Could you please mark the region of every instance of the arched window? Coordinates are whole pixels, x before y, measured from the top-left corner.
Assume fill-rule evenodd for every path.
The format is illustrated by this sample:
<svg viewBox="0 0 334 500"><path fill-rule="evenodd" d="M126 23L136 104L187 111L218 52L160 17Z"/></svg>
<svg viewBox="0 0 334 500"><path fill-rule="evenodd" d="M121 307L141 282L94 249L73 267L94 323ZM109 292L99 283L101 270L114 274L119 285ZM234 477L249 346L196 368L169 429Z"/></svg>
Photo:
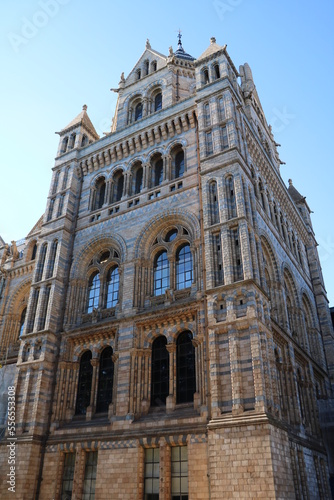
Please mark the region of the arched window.
<svg viewBox="0 0 334 500"><path fill-rule="evenodd" d="M145 75L148 75L149 73L149 62L147 59L144 63Z"/></svg>
<svg viewBox="0 0 334 500"><path fill-rule="evenodd" d="M178 152L175 157L175 178L178 178L183 176L184 172L184 154L183 150L182 150Z"/></svg>
<svg viewBox="0 0 334 500"><path fill-rule="evenodd" d="M234 188L234 181L233 177L228 177L226 181L228 207L228 211L229 219L233 218L237 216L236 206L236 202Z"/></svg>
<svg viewBox="0 0 334 500"><path fill-rule="evenodd" d="M69 167L67 168L66 169L64 173L62 185L62 189L66 189L67 185L68 175L69 171Z"/></svg>
<svg viewBox="0 0 334 500"><path fill-rule="evenodd" d="M137 80L140 80L141 78L141 69L138 69L136 73L137 77Z"/></svg>
<svg viewBox="0 0 334 500"><path fill-rule="evenodd" d="M157 94L156 95L154 101L154 111L157 111L162 109L162 93L160 92Z"/></svg>
<svg viewBox="0 0 334 500"><path fill-rule="evenodd" d="M112 359L113 351L111 347L106 347L102 352L100 358L99 370L98 389L97 394L96 413L108 412L109 405L112 401L113 386L114 368L114 364Z"/></svg>
<svg viewBox="0 0 334 500"><path fill-rule="evenodd" d="M88 137L84 134L82 137L81 143L81 147L83 147L87 145L88 143Z"/></svg>
<svg viewBox="0 0 334 500"><path fill-rule="evenodd" d="M135 179L134 194L138 194L141 192L143 185L143 169L144 168L140 167L136 170L135 177Z"/></svg>
<svg viewBox="0 0 334 500"><path fill-rule="evenodd" d="M217 64L215 64L214 67L215 78L218 79L220 78L220 72L219 65Z"/></svg>
<svg viewBox="0 0 334 500"><path fill-rule="evenodd" d="M33 247L32 253L31 260L35 260L37 252L37 244L35 243Z"/></svg>
<svg viewBox="0 0 334 500"><path fill-rule="evenodd" d="M58 170L55 175L54 181L53 185L52 194L55 194L57 191L59 179L60 173L60 171Z"/></svg>
<svg viewBox="0 0 334 500"><path fill-rule="evenodd" d="M177 251L176 258L176 289L178 290L190 287L192 283L192 257L189 244L185 244Z"/></svg>
<svg viewBox="0 0 334 500"><path fill-rule="evenodd" d="M135 121L136 121L142 118L142 116L143 108L142 103L138 103L135 108Z"/></svg>
<svg viewBox="0 0 334 500"><path fill-rule="evenodd" d="M55 240L52 245L49 260L49 268L47 277L49 278L53 276L54 269L57 251L58 242L59 241Z"/></svg>
<svg viewBox="0 0 334 500"><path fill-rule="evenodd" d="M158 186L162 183L163 179L163 160L161 159L157 159L159 160L155 161L153 169L153 186Z"/></svg>
<svg viewBox="0 0 334 500"><path fill-rule="evenodd" d="M166 404L166 399L169 393L169 354L166 348L167 340L165 336L159 336L154 341L152 347L152 357L151 380L151 406L160 406Z"/></svg>
<svg viewBox="0 0 334 500"><path fill-rule="evenodd" d="M108 272L107 277L107 289L106 304L106 308L108 308L115 307L118 301L119 289L119 274L118 267L116 266L111 268Z"/></svg>
<svg viewBox="0 0 334 500"><path fill-rule="evenodd" d="M105 201L105 197L106 187L105 178L103 177L96 182L96 189L95 202L93 210L101 209Z"/></svg>
<svg viewBox="0 0 334 500"><path fill-rule="evenodd" d="M65 153L67 151L68 143L68 139L69 141L68 137L64 137L62 142L61 153Z"/></svg>
<svg viewBox="0 0 334 500"><path fill-rule="evenodd" d="M225 120L226 116L225 107L225 101L224 97L221 97L219 100L219 109L220 121Z"/></svg>
<svg viewBox="0 0 334 500"><path fill-rule="evenodd" d="M162 251L156 256L154 266L154 295L157 296L164 294L166 289L169 288L169 277L170 279L169 272L170 274L169 267L169 262L167 256L167 251Z"/></svg>
<svg viewBox="0 0 334 500"><path fill-rule="evenodd" d="M90 314L93 310L93 309L98 307L99 303L100 289L100 275L98 271L96 271L96 272L92 274L89 281L88 292L87 308L86 312Z"/></svg>
<svg viewBox="0 0 334 500"><path fill-rule="evenodd" d="M210 107L209 103L206 103L204 106L204 117L205 127L207 127L211 125L210 111Z"/></svg>
<svg viewBox="0 0 334 500"><path fill-rule="evenodd" d="M70 140L69 149L73 149L75 145L76 135L77 134L73 133L70 138Z"/></svg>
<svg viewBox="0 0 334 500"><path fill-rule="evenodd" d="M177 403L183 403L192 402L196 391L195 362L195 349L192 343L192 335L190 331L185 331L178 336L177 341L176 361L177 367Z"/></svg>
<svg viewBox="0 0 334 500"><path fill-rule="evenodd" d="M209 73L207 68L204 68L202 72L202 78L203 84L205 84L209 83Z"/></svg>
<svg viewBox="0 0 334 500"><path fill-rule="evenodd" d="M76 408L75 415L86 415L86 410L90 403L91 392L92 380L93 367L91 363L92 355L91 351L86 351L81 357L80 362L79 375L77 395Z"/></svg>
<svg viewBox="0 0 334 500"><path fill-rule="evenodd" d="M117 202L121 200L123 194L124 180L124 176L122 171L119 171L115 174L114 179L113 199L113 202Z"/></svg>
<svg viewBox="0 0 334 500"><path fill-rule="evenodd" d="M211 225L215 224L219 222L219 207L218 203L217 186L217 182L215 181L211 181L209 187L210 207L210 211Z"/></svg>
<svg viewBox="0 0 334 500"><path fill-rule="evenodd" d="M46 257L47 247L47 243L43 244L41 249L40 252L39 260L37 268L36 278L36 282L41 280L43 276L44 266Z"/></svg>
<svg viewBox="0 0 334 500"><path fill-rule="evenodd" d="M154 72L157 70L157 61L152 61L151 66L151 71Z"/></svg>
<svg viewBox="0 0 334 500"><path fill-rule="evenodd" d="M22 335L24 330L26 316L27 308L24 308L21 314L20 322L19 335L19 339Z"/></svg>

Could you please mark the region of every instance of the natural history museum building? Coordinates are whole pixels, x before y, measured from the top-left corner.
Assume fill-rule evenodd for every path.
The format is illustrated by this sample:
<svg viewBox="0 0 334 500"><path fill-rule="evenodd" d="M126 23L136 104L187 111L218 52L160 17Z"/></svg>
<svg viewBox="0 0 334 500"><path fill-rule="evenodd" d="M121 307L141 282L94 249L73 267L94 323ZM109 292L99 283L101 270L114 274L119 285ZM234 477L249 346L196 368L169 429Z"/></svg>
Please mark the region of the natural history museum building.
<svg viewBox="0 0 334 500"><path fill-rule="evenodd" d="M0 499L47 500L219 500L236 498L271 499L331 499L330 478L334 471L333 405L334 349L333 331L308 203L290 181L287 187L280 176L281 163L271 128L265 117L248 63L236 68L225 47L212 38L209 47L196 59L184 51L180 35L176 52L171 47L167 56L154 50L147 39L145 51L127 77L121 75L116 109L110 132L99 138L84 106L79 115L59 132L60 139L45 212L24 240L7 244L0 237L0 427ZM14 411L16 427L10 427ZM15 483L15 496L9 488Z"/></svg>

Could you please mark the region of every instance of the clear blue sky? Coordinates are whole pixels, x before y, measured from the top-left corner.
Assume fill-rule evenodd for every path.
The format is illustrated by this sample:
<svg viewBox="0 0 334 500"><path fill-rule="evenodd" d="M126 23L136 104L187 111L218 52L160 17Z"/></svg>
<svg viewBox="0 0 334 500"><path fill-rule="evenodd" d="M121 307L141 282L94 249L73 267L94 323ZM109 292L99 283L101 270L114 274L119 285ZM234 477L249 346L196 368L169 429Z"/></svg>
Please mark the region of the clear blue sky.
<svg viewBox="0 0 334 500"><path fill-rule="evenodd" d="M300 0L215 0L209 1L171 0L167 2L128 0L124 2L101 0L2 0L0 21L2 77L0 81L1 115L1 157L0 234L7 243L25 237L44 212L58 143L56 132L68 124L81 110L83 104L88 104L88 113L99 134L109 130L117 96L108 89L117 87L121 72L128 74L144 50L147 37L153 48L167 55L169 46L177 47L177 29L182 29L184 49L196 58L209 46L211 36L215 36L218 44L225 45L237 68L246 61L250 64L256 85L268 122L273 124L276 142L281 143L280 158L287 163L282 168L282 177L286 183L291 178L314 212L313 219L329 299L334 306L333 156L333 100L331 89L334 79L333 59L334 45L333 25L334 3L330 0L316 1Z"/></svg>

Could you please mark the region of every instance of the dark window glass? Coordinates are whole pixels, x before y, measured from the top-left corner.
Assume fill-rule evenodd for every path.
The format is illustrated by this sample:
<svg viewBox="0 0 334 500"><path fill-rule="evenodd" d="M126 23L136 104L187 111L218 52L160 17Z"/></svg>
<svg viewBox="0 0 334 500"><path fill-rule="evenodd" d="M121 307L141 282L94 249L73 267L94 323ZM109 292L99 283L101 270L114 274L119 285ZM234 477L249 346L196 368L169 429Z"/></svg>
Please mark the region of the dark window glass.
<svg viewBox="0 0 334 500"><path fill-rule="evenodd" d="M154 105L155 109L155 111L162 109L162 93L158 93L155 97Z"/></svg>
<svg viewBox="0 0 334 500"><path fill-rule="evenodd" d="M116 202L121 200L123 192L124 181L124 177L122 173L121 173L116 177L115 182L115 197L114 201Z"/></svg>
<svg viewBox="0 0 334 500"><path fill-rule="evenodd" d="M145 450L145 460L144 483L144 500L159 500L159 448L150 448Z"/></svg>
<svg viewBox="0 0 334 500"><path fill-rule="evenodd" d="M167 242L169 242L173 241L176 237L178 233L178 230L176 228L172 228L167 234L165 238L166 243Z"/></svg>
<svg viewBox="0 0 334 500"><path fill-rule="evenodd" d="M96 188L97 188L96 195L96 200L94 210L99 209L103 206L105 198L106 184L104 179L102 179L97 183Z"/></svg>
<svg viewBox="0 0 334 500"><path fill-rule="evenodd" d="M75 462L75 453L66 453L65 458L64 465L64 469L62 481L61 500L68 500L72 498L73 480L74 476Z"/></svg>
<svg viewBox="0 0 334 500"><path fill-rule="evenodd" d="M182 177L184 173L184 152L182 151L180 151L176 154L175 159L175 178Z"/></svg>
<svg viewBox="0 0 334 500"><path fill-rule="evenodd" d="M35 260L37 251L37 245L35 242L32 253L31 260Z"/></svg>
<svg viewBox="0 0 334 500"><path fill-rule="evenodd" d="M36 276L36 282L41 280L43 276L44 267L45 263L47 248L47 244L43 244L40 253L38 265Z"/></svg>
<svg viewBox="0 0 334 500"><path fill-rule="evenodd" d="M83 486L83 491L82 500L94 500L95 498L96 475L97 471L97 460L98 452L87 452L86 455L85 472Z"/></svg>
<svg viewBox="0 0 334 500"><path fill-rule="evenodd" d="M220 74L219 65L217 64L214 66L215 74L216 79L219 79L220 78Z"/></svg>
<svg viewBox="0 0 334 500"><path fill-rule="evenodd" d="M204 69L203 74L203 83L205 84L209 83L209 73L207 69Z"/></svg>
<svg viewBox="0 0 334 500"><path fill-rule="evenodd" d="M101 352L99 371L99 375L96 410L96 413L107 412L109 407L109 405L112 401L113 384L114 370L114 364L112 360L113 351L111 347L107 347Z"/></svg>
<svg viewBox="0 0 334 500"><path fill-rule="evenodd" d="M19 336L20 338L23 333L25 323L26 313L27 309L26 308L22 311L21 316L20 323Z"/></svg>
<svg viewBox="0 0 334 500"><path fill-rule="evenodd" d="M135 111L135 121L136 121L142 118L142 109L143 111L142 103L138 103L136 106Z"/></svg>
<svg viewBox="0 0 334 500"><path fill-rule="evenodd" d="M92 313L93 309L98 307L99 303L100 287L100 276L98 272L95 272L91 277L89 281L88 294L87 313Z"/></svg>
<svg viewBox="0 0 334 500"><path fill-rule="evenodd" d="M169 264L166 251L162 251L155 259L154 272L154 295L157 296L164 294L166 289L169 288Z"/></svg>
<svg viewBox="0 0 334 500"><path fill-rule="evenodd" d="M106 308L115 307L118 301L119 287L119 274L118 267L113 267L115 268L110 269L107 276L107 293Z"/></svg>
<svg viewBox="0 0 334 500"><path fill-rule="evenodd" d="M92 379L93 368L91 364L92 355L91 351L86 351L81 357L80 363L79 376L77 396L76 409L76 415L86 415L86 410L90 403Z"/></svg>
<svg viewBox="0 0 334 500"><path fill-rule="evenodd" d="M219 209L218 200L217 185L216 181L212 181L209 186L210 202L211 222L211 224L215 224L219 222Z"/></svg>
<svg viewBox="0 0 334 500"><path fill-rule="evenodd" d="M192 258L189 244L186 244L179 249L176 256L176 289L183 289L191 286L192 280Z"/></svg>
<svg viewBox="0 0 334 500"><path fill-rule="evenodd" d="M166 404L166 399L169 393L169 354L166 348L167 340L165 336L160 336L154 340L152 347L152 373L151 396L151 402L152 406L160 406Z"/></svg>
<svg viewBox="0 0 334 500"><path fill-rule="evenodd" d="M191 332L187 331L180 334L177 340L177 403L181 403L192 402L196 390L195 369L195 349L192 343L192 336Z"/></svg>
<svg viewBox="0 0 334 500"><path fill-rule="evenodd" d="M83 135L81 143L81 147L84 147L88 142L88 137L85 135Z"/></svg>
<svg viewBox="0 0 334 500"><path fill-rule="evenodd" d="M154 168L154 186L157 186L161 184L163 180L163 161L164 160L160 159L155 163Z"/></svg>
<svg viewBox="0 0 334 500"><path fill-rule="evenodd" d="M135 177L135 193L133 194L139 194L142 188L143 180L143 168L141 167L139 167L136 172Z"/></svg>
<svg viewBox="0 0 334 500"><path fill-rule="evenodd" d="M171 452L171 464L172 500L188 500L188 461L187 446L178 447L172 447Z"/></svg>

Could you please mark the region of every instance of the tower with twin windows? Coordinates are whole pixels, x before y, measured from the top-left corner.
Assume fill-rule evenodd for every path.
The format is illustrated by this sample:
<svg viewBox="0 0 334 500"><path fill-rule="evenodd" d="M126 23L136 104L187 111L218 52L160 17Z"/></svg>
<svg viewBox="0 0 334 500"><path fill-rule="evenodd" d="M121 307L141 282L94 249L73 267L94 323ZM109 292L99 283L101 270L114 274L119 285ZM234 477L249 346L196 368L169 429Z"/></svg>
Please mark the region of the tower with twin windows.
<svg viewBox="0 0 334 500"><path fill-rule="evenodd" d="M16 494L24 499L88 499L203 500L227 498L330 498L329 476L333 471L333 434L322 415L332 416L334 361L334 341L324 284L308 204L291 182L287 188L280 175L280 161L271 127L267 124L248 63L236 69L225 48L212 39L209 46L197 60L184 50L179 36L178 48L166 56L153 49L147 39L145 51L127 78L121 74L116 111L110 132L100 139L83 105L81 113L62 130L45 213L25 239L8 245L0 239L0 345L2 358L0 471L7 471L10 412L6 411L5 386L15 387ZM12 498L7 479L3 473L0 498Z"/></svg>

